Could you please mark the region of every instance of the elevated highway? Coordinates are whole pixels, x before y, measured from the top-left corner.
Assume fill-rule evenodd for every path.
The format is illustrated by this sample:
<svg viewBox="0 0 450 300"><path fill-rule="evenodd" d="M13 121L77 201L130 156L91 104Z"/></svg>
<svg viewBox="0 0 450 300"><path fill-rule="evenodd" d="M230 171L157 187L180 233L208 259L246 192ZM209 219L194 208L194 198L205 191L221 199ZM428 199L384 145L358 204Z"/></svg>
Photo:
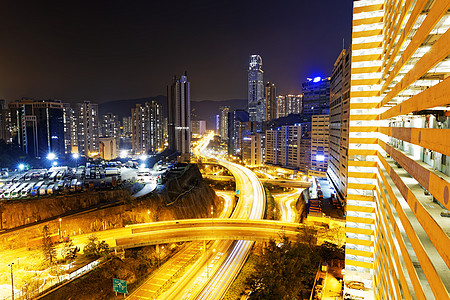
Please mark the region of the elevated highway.
<svg viewBox="0 0 450 300"><path fill-rule="evenodd" d="M267 241L271 239L278 240L283 234L289 237L295 237L303 228L303 224L296 224L278 221L262 220L234 219L190 219L186 220L163 222L158 222L150 224L143 224L130 226L121 236L116 238L110 242L110 246L124 249L152 245L179 242L202 240L238 240Z"/></svg>
<svg viewBox="0 0 450 300"><path fill-rule="evenodd" d="M268 179L260 178L259 180L264 183L270 183L276 185L287 187L296 188L307 188L311 186L311 182L303 181L279 179ZM234 180L233 176L211 175L203 175L204 178L206 178L214 180Z"/></svg>

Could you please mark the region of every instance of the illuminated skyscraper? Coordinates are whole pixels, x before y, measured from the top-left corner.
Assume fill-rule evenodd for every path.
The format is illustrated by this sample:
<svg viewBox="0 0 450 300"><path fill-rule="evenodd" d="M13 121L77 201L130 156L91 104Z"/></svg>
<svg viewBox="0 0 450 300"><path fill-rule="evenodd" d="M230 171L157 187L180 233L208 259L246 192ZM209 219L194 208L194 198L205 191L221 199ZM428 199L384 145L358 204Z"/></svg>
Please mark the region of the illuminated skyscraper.
<svg viewBox="0 0 450 300"><path fill-rule="evenodd" d="M259 55L251 55L249 60L248 79L248 106L250 121L255 121L259 122L264 121L265 117L264 88L263 80L262 59Z"/></svg>
<svg viewBox="0 0 450 300"><path fill-rule="evenodd" d="M219 123L220 128L219 132L222 140L226 141L227 139L228 141L228 126L229 108L231 107L227 106L222 106L224 107L220 107L220 125Z"/></svg>
<svg viewBox="0 0 450 300"><path fill-rule="evenodd" d="M77 122L76 124L77 132L78 152L86 156L98 154L99 146L99 127L98 104L91 103L90 101L85 101L82 103L78 103L76 107L76 114Z"/></svg>
<svg viewBox="0 0 450 300"><path fill-rule="evenodd" d="M63 105L60 101L54 100L39 100L25 99L9 103L10 119L11 124L10 129L11 141L19 145L22 150L32 157L36 157L45 158L48 153L52 152L59 156L64 155L65 151L63 112Z"/></svg>
<svg viewBox="0 0 450 300"><path fill-rule="evenodd" d="M274 119L277 118L277 105L276 88L275 84L271 82L268 82L265 87L265 95L266 93L265 102L265 121L269 121Z"/></svg>
<svg viewBox="0 0 450 300"><path fill-rule="evenodd" d="M399 1L365 0L354 1L353 18L349 131L346 243L345 258L345 282L356 280L365 283L363 299L449 299L450 281L450 224L447 217L450 209L450 140L449 136L450 56L450 4L449 0L411 1ZM346 288L346 292L354 294L361 292Z"/></svg>
<svg viewBox="0 0 450 300"><path fill-rule="evenodd" d="M172 85L167 87L168 93L167 99L168 103L168 145L169 149L175 150L181 154L181 161L189 161L190 157L190 140L191 136L190 125L190 83L187 79L187 73L179 79L175 76L173 80Z"/></svg>
<svg viewBox="0 0 450 300"><path fill-rule="evenodd" d="M131 130L132 134L131 138L132 142L132 149L135 154L151 154L155 153L163 148L164 141L163 134L163 128L162 105L155 101L150 102L152 103L147 102L144 104L136 104L136 107L131 110Z"/></svg>

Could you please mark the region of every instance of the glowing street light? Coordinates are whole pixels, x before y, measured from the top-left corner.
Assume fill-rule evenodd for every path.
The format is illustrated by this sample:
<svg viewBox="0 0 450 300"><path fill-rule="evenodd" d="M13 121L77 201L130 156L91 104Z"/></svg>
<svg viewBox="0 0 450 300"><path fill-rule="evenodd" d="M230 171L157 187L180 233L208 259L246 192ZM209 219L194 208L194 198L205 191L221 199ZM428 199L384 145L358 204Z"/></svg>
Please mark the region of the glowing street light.
<svg viewBox="0 0 450 300"><path fill-rule="evenodd" d="M143 161L145 161L148 157L148 156L144 154L140 156L140 160Z"/></svg>
<svg viewBox="0 0 450 300"><path fill-rule="evenodd" d="M18 165L19 170L22 171L25 169L25 165L21 163L21 164Z"/></svg>
<svg viewBox="0 0 450 300"><path fill-rule="evenodd" d="M73 159L77 159L76 160L80 157L79 154L80 153L73 153L72 155Z"/></svg>
<svg viewBox="0 0 450 300"><path fill-rule="evenodd" d="M9 266L11 270L11 284L12 300L14 300L14 288L13 273L13 267L14 263L13 262L10 264L8 264L8 268Z"/></svg>
<svg viewBox="0 0 450 300"><path fill-rule="evenodd" d="M47 159L50 160L51 160L51 161L56 159L56 154L52 152L50 152L49 154L48 152Z"/></svg>
<svg viewBox="0 0 450 300"><path fill-rule="evenodd" d="M59 239L61 240L62 235L61 226L62 218L59 218Z"/></svg>

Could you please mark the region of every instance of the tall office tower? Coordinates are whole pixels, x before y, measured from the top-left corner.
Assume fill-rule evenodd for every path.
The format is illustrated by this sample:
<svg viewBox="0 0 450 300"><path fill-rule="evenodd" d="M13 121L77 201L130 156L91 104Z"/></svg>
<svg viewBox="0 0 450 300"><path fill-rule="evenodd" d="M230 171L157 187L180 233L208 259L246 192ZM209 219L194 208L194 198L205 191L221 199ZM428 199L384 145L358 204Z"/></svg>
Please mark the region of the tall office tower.
<svg viewBox="0 0 450 300"><path fill-rule="evenodd" d="M312 115L320 115L329 114L330 92L330 77L324 78L318 77L313 78L307 78L307 81L302 84L303 99L302 100L302 122L311 122Z"/></svg>
<svg viewBox="0 0 450 300"><path fill-rule="evenodd" d="M98 108L98 104L91 103L90 101L85 101L82 103L77 103L76 108L77 127L78 147L78 152L83 155L88 156L98 154L99 148L99 128L98 130L99 123Z"/></svg>
<svg viewBox="0 0 450 300"><path fill-rule="evenodd" d="M248 79L248 106L250 121L255 121L260 122L264 121L265 117L264 88L263 80L262 59L259 55L251 55L249 60Z"/></svg>
<svg viewBox="0 0 450 300"><path fill-rule="evenodd" d="M69 154L73 152L78 152L77 138L76 133L76 121L74 120L75 116L75 112L69 103L63 103L63 116L64 136L65 154Z"/></svg>
<svg viewBox="0 0 450 300"><path fill-rule="evenodd" d="M235 110L229 114L229 128L228 132L229 136L228 141L228 154L235 156L241 156L242 142L243 135L246 129L249 119L249 115L247 111L243 110Z"/></svg>
<svg viewBox="0 0 450 300"><path fill-rule="evenodd" d="M268 82L265 87L265 121L269 121L274 119L277 118L277 105L276 88L275 84L271 82Z"/></svg>
<svg viewBox="0 0 450 300"><path fill-rule="evenodd" d="M228 139L228 119L229 111L230 107L228 106L222 106L224 107L220 107L220 126L219 130L222 140L227 141Z"/></svg>
<svg viewBox="0 0 450 300"><path fill-rule="evenodd" d="M312 117L311 134L311 169L316 171L325 172L327 171L329 156L329 115L316 115Z"/></svg>
<svg viewBox="0 0 450 300"><path fill-rule="evenodd" d="M192 134L201 135L205 133L206 131L206 121L204 120L199 120L197 121L191 121L191 132Z"/></svg>
<svg viewBox="0 0 450 300"><path fill-rule="evenodd" d="M65 154L63 114L63 106L60 101L52 100L35 100L25 99L9 103L11 129L11 133L12 142L18 144L21 149L32 157L45 158L51 151L58 156Z"/></svg>
<svg viewBox="0 0 450 300"><path fill-rule="evenodd" d="M337 198L341 204L345 203L347 187L348 151L348 138L349 134L348 130L349 122L350 97L351 55L350 49L342 50L334 65L330 83L330 126L329 149L329 160L327 172L328 177L337 193Z"/></svg>
<svg viewBox="0 0 450 300"><path fill-rule="evenodd" d="M354 1L352 40L349 145L348 159L346 271L344 281L357 280L365 283L364 299L449 299L450 281L450 224L447 217L450 206L450 147L449 128L450 58L449 1L389 1ZM353 293L359 292L346 287L346 292Z"/></svg>
<svg viewBox="0 0 450 300"><path fill-rule="evenodd" d="M178 79L175 75L172 85L167 87L168 113L168 145L169 149L175 150L181 154L181 161L190 161L190 139L191 135L190 128L190 83L187 78L187 74Z"/></svg>
<svg viewBox="0 0 450 300"><path fill-rule="evenodd" d="M123 136L130 135L132 131L132 117L130 116L126 117L123 117L122 122L122 134Z"/></svg>
<svg viewBox="0 0 450 300"><path fill-rule="evenodd" d="M300 165L300 170L306 174L312 168L311 153L311 127L312 117L315 115L322 115L329 114L330 78L324 78L316 77L314 78L307 78L307 81L302 84L302 90L303 94L302 103L302 112L301 116L302 122L302 136L300 154L301 152Z"/></svg>

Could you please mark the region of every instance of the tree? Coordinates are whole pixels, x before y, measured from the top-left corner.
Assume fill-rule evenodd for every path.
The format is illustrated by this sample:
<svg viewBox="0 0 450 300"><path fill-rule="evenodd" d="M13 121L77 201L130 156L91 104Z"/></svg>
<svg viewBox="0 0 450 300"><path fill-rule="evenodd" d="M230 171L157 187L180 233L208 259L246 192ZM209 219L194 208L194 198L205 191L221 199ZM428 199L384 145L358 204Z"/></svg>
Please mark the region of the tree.
<svg viewBox="0 0 450 300"><path fill-rule="evenodd" d="M110 251L109 246L105 241L98 242L98 238L96 236L92 235L91 235L88 242L83 249L84 254L89 257L93 257L108 256Z"/></svg>
<svg viewBox="0 0 450 300"><path fill-rule="evenodd" d="M258 261L256 265L254 273L247 282L251 290L250 299L301 299L310 292L318 266L320 262L320 256L306 245L297 241L294 243L284 236L278 245L272 239L264 249L264 253Z"/></svg>
<svg viewBox="0 0 450 300"><path fill-rule="evenodd" d="M56 253L55 246L53 242L47 225L46 224L43 228L42 235L42 252L44 257L44 261L47 265L49 263L51 264L56 261Z"/></svg>
<svg viewBox="0 0 450 300"><path fill-rule="evenodd" d="M61 256L67 261L71 261L75 259L77 251L78 253L80 249L74 245L72 240L68 239L69 240L65 240L64 243L63 247L61 250Z"/></svg>

